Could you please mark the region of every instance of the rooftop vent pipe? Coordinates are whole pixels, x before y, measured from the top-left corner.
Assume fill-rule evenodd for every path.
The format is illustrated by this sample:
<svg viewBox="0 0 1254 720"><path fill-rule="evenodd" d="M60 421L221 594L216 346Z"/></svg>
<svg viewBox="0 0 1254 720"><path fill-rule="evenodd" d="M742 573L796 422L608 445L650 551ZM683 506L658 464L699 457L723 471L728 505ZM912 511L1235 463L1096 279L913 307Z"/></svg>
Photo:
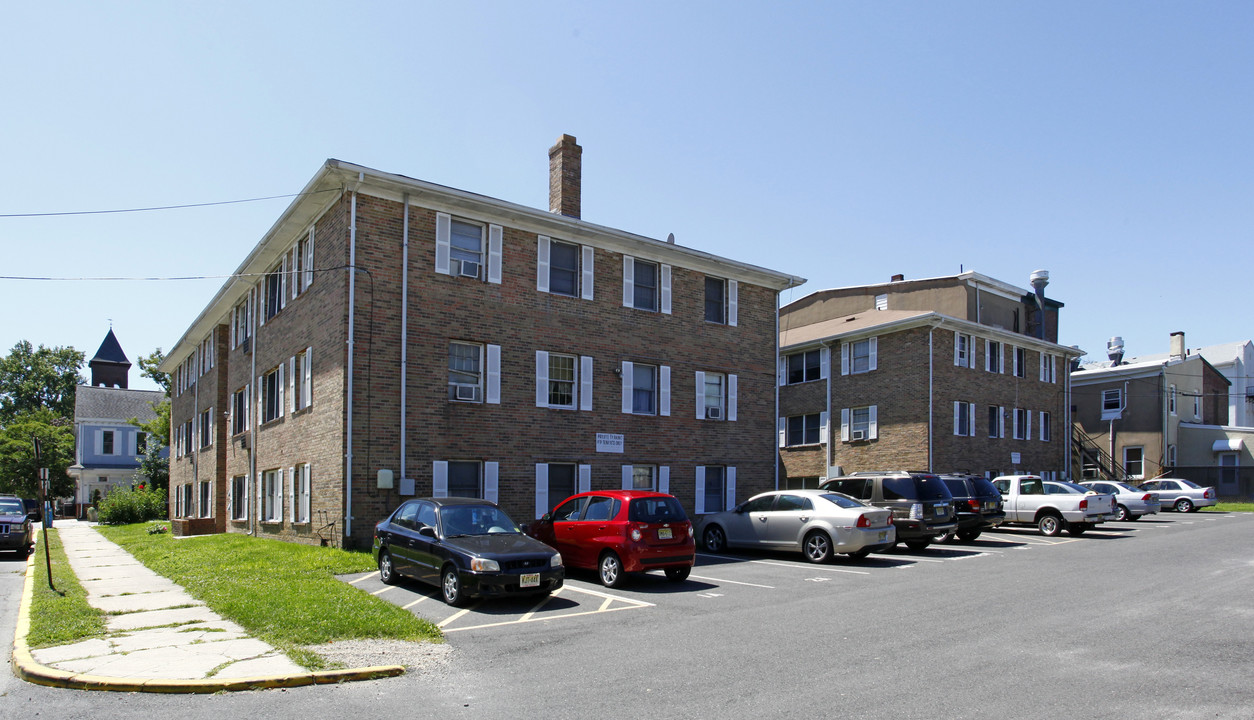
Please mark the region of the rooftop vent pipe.
<svg viewBox="0 0 1254 720"><path fill-rule="evenodd" d="M1108 340L1107 349L1108 357L1113 367L1121 364L1124 354L1124 346L1122 337L1116 336Z"/></svg>
<svg viewBox="0 0 1254 720"><path fill-rule="evenodd" d="M1049 272L1046 270L1038 270L1030 273L1030 283L1034 290L1036 296L1037 308L1036 337L1039 339L1045 339L1045 314L1044 291L1049 282Z"/></svg>

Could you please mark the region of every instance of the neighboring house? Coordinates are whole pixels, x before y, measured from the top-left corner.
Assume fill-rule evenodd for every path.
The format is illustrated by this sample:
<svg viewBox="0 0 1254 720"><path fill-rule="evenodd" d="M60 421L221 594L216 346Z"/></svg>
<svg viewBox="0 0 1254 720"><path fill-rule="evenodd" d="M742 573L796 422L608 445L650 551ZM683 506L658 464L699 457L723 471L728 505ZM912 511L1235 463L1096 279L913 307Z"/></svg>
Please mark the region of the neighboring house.
<svg viewBox="0 0 1254 720"><path fill-rule="evenodd" d="M1107 477L1137 482L1160 476L1180 477L1215 487L1223 498L1251 498L1254 481L1254 461L1250 449L1254 429L1230 421L1234 406L1243 410L1244 397L1234 398L1230 381L1204 354L1186 349L1183 332L1172 333L1169 353L1123 358L1121 338L1113 338L1108 346L1110 360L1084 364L1072 375L1077 439L1086 447L1077 455L1085 478ZM1225 361L1227 368L1244 367L1242 344L1210 347L1211 355Z"/></svg>
<svg viewBox="0 0 1254 720"><path fill-rule="evenodd" d="M1013 472L1034 472L1050 477L1067 477L1069 412L1067 379L1071 360L1083 353L1057 343L1059 302L1043 297L1048 273L1033 273L1036 294L971 271L959 275L910 281L896 275L890 283L820 291L783 307L780 322L778 452L787 487L810 487L826 476L873 470L913 470L974 473L989 476Z"/></svg>
<svg viewBox="0 0 1254 720"><path fill-rule="evenodd" d="M173 376L171 506L175 514L213 519L198 531L247 533L301 542L367 547L375 523L406 497L464 495L494 499L520 522L539 516L573 493L594 488L650 488L672 493L693 513L730 507L737 498L774 487L774 383L778 293L804 279L580 220L581 148L566 135L550 151L550 212L334 160L327 161L170 351L160 369Z"/></svg>
<svg viewBox="0 0 1254 720"><path fill-rule="evenodd" d="M157 418L154 406L165 398L162 391L133 390L128 388L129 363L111 328L96 354L89 363L92 384L76 387L74 427L76 446L76 463L67 470L77 481L75 512L81 518L95 497L103 497L116 487L130 487L139 477L140 458L145 452L147 434L127 421L134 419L144 422Z"/></svg>

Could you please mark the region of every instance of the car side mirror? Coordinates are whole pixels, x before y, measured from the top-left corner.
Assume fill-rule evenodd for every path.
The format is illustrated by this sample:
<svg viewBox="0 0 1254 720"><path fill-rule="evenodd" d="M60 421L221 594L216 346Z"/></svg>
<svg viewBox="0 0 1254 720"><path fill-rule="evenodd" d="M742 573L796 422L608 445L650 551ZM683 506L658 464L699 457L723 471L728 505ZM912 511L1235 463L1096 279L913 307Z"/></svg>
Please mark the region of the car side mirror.
<svg viewBox="0 0 1254 720"><path fill-rule="evenodd" d="M424 525L417 530L418 534L426 537L435 538L436 536L435 528L429 525Z"/></svg>
<svg viewBox="0 0 1254 720"><path fill-rule="evenodd" d="M551 513L545 513L539 520L539 522L544 523L552 523L552 517Z"/></svg>
<svg viewBox="0 0 1254 720"><path fill-rule="evenodd" d="M733 508L733 512L739 514L743 514L745 511L745 504L739 504Z"/></svg>

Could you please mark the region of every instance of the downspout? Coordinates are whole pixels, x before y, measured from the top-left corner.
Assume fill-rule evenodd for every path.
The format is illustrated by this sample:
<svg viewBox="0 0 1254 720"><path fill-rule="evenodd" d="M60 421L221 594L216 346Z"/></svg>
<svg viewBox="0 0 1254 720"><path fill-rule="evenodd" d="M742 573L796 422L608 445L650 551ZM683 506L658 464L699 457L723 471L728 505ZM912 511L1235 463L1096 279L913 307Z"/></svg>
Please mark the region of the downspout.
<svg viewBox="0 0 1254 720"><path fill-rule="evenodd" d="M778 438L778 431L780 403L780 364L781 360L780 351L780 300L781 292L777 293L775 317L774 350L774 377L773 381L774 391L774 422L775 432L772 443L774 455L776 459L774 465L774 489L778 490L780 486L779 481L779 471L782 460L779 450L780 446ZM736 501L733 496L732 501Z"/></svg>
<svg viewBox="0 0 1254 720"><path fill-rule="evenodd" d="M248 404L254 406L254 416L250 422L249 469L248 488L256 487L258 491L253 498L254 508L248 508L250 521L250 534L255 537L257 533L258 517L261 505L259 477L257 477L256 460L256 445L258 437L257 431L262 411L259 400L259 386L256 373L256 361L258 350L258 338L257 334L258 322L257 294L254 288L249 291L250 302L248 303L251 347L250 367L249 400ZM254 494L246 491L246 498Z"/></svg>
<svg viewBox="0 0 1254 720"><path fill-rule="evenodd" d="M1072 390L1071 379L1071 362L1069 357L1064 355L1062 358L1065 363L1064 398L1064 411L1063 415L1067 436L1064 447L1065 462L1063 479L1069 481L1075 481L1072 474L1072 447L1075 431L1072 423L1071 414L1072 401L1071 396Z"/></svg>
<svg viewBox="0 0 1254 720"><path fill-rule="evenodd" d="M400 457L399 462L400 478L407 478L406 451L407 421L406 404L407 366L407 329L408 289L409 211L409 196L407 192L403 197L402 277L402 305L400 338L401 342L400 369Z"/></svg>
<svg viewBox="0 0 1254 720"><path fill-rule="evenodd" d="M934 371L933 367L934 343L934 332L936 325L929 326L929 361L928 366L929 374L928 397L928 424L927 447L928 456L927 463L929 473L933 473L933 428L934 420L933 413L934 409L933 407L934 399L933 395Z"/></svg>
<svg viewBox="0 0 1254 720"><path fill-rule="evenodd" d="M198 485L199 447L197 446L195 450L191 455L193 464L193 493L198 503L200 494L196 491ZM194 424L199 425L199 376L195 384L194 395L194 408L193 417L197 422ZM198 361L197 368L197 372L200 372L199 361L199 344L196 351ZM204 430L198 427L198 434ZM187 512L187 508L184 508L184 512Z"/></svg>
<svg viewBox="0 0 1254 720"><path fill-rule="evenodd" d="M834 449L835 445L833 427L832 402L832 380L833 374L831 355L832 347L836 344L833 342L829 343L825 342L828 358L828 370L826 380L826 392L825 404L827 415L827 445L824 450L825 454L825 466L824 473L830 473L834 464ZM830 478L830 474L826 475Z"/></svg>
<svg viewBox="0 0 1254 720"><path fill-rule="evenodd" d="M348 326L346 371L346 455L345 488L344 505L345 509L344 538L351 538L352 529L353 422L355 329L355 272L357 197L356 189L364 180L364 173L359 173L357 184L352 191L350 217L349 251Z"/></svg>

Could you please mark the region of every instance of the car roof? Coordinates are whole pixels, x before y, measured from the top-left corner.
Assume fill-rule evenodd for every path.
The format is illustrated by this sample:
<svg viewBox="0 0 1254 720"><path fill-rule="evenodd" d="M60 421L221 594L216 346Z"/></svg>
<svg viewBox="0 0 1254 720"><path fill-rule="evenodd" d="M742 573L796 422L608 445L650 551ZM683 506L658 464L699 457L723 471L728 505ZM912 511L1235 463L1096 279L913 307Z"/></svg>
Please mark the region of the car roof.
<svg viewBox="0 0 1254 720"><path fill-rule="evenodd" d="M657 497L664 497L673 498L674 496L669 494L646 490L634 490L609 489L605 490L596 490L579 493L566 498L563 502L571 499L595 496L606 496L621 500L628 500L640 498Z"/></svg>
<svg viewBox="0 0 1254 720"><path fill-rule="evenodd" d="M485 499L477 498L455 497L425 497L421 498L413 498L405 502L422 501L430 502L439 506L455 506L478 505L484 505L496 507L496 503Z"/></svg>

